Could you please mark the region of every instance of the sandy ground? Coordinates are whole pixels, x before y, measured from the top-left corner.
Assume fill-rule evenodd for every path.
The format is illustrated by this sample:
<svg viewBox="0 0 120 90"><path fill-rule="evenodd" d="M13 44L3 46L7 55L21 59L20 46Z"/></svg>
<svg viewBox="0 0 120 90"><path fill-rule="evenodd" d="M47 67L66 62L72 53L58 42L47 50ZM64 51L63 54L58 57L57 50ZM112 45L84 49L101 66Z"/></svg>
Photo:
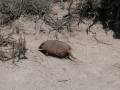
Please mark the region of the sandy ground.
<svg viewBox="0 0 120 90"><path fill-rule="evenodd" d="M96 25L91 29L96 31L97 30L99 31L97 35L98 39L106 43L111 44L109 45L96 42L96 40L89 34L88 36L84 31L86 26L81 24L79 30L72 33L71 38L67 32L66 37L62 36L60 36L59 40L65 41L66 43L70 44L73 49L73 55L78 58L78 59L80 63L75 63L65 59L59 59L52 57L43 55L43 54L38 51L38 46L44 41L48 39L54 39L53 34L49 35L47 33L48 28L46 28L43 24L43 29L47 30L43 33L39 33L39 27L37 27L37 32L34 28L35 24L32 22L26 21L24 27L27 33L26 37L27 43L27 49L28 47L27 55L28 59L19 61L20 62L16 62L16 65L11 63L11 62L12 61L3 63L4 62L0 62L0 90L120 90L120 44L119 40L112 39L112 35L110 31L107 35L106 35L104 31L102 29L100 25Z"/></svg>

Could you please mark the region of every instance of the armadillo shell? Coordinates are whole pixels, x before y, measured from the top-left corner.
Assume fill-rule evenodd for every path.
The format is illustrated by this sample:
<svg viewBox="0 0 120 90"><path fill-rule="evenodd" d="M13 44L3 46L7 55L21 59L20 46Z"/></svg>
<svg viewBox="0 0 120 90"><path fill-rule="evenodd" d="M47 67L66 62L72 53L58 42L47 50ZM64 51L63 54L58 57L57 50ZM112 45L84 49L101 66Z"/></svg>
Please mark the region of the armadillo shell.
<svg viewBox="0 0 120 90"><path fill-rule="evenodd" d="M60 58L64 58L69 55L69 53L71 49L71 47L66 43L61 41L55 40L48 40L44 42L39 46L39 49L42 53L46 54L47 52L48 55L55 56Z"/></svg>

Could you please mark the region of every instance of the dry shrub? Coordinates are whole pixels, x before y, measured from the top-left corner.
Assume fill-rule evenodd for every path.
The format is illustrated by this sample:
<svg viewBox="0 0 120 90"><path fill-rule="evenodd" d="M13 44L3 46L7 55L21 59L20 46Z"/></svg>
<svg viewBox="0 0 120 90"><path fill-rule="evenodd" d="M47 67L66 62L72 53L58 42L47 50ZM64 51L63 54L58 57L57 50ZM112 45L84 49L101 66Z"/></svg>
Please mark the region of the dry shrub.
<svg viewBox="0 0 120 90"><path fill-rule="evenodd" d="M23 4L24 13L33 15L37 15L41 16L48 12L49 11L50 3L51 5L51 0L22 0L24 1Z"/></svg>
<svg viewBox="0 0 120 90"><path fill-rule="evenodd" d="M120 39L120 6L119 8L120 4L120 0L80 0L84 2L83 3L81 2L79 3L78 10L79 8L78 12L79 16L83 18L82 19L86 18L89 19L93 19L93 23L90 25L86 31L88 32L86 33L91 32L90 29L92 26L98 22L100 22L102 24L104 31L105 29L106 34L108 30L112 30L113 32L113 37L116 39Z"/></svg>
<svg viewBox="0 0 120 90"><path fill-rule="evenodd" d="M26 47L26 41L24 36L23 33L18 33L17 35L17 39L13 37L14 33L12 31L10 34L6 35L1 35L0 33L1 38L0 36L1 41L0 46L0 60L3 61L7 61L13 59L13 62L15 62L16 58L19 62L20 59L27 59L26 55L25 55L27 50Z"/></svg>
<svg viewBox="0 0 120 90"><path fill-rule="evenodd" d="M11 34L4 35L6 34L2 33L1 29L0 31L0 47L6 46L12 42L11 39Z"/></svg>
<svg viewBox="0 0 120 90"><path fill-rule="evenodd" d="M26 42L25 37L24 37L20 35L17 41L12 43L11 47L12 46L11 58L12 56L13 59L17 57L18 61L21 59L27 59L26 55L25 55L27 50L26 47ZM15 62L14 59L13 62Z"/></svg>
<svg viewBox="0 0 120 90"><path fill-rule="evenodd" d="M0 20L0 24L4 24L8 23L17 19L22 15L28 14L31 15L39 15L37 16L41 17L45 14L48 13L51 2L51 0L0 0L0 14L1 12L0 16L2 20Z"/></svg>
<svg viewBox="0 0 120 90"><path fill-rule="evenodd" d="M11 59L11 57L8 49L10 48L9 45L10 43L11 45L12 40L11 42L10 38L8 34L6 38L6 34L5 36L1 31L0 29L0 42L1 40L0 45L0 60L2 61L6 61L10 59Z"/></svg>
<svg viewBox="0 0 120 90"><path fill-rule="evenodd" d="M46 24L50 25L53 29L52 31L57 31L58 33L62 33L63 30L67 30L69 32L73 31L71 29L71 25L75 20L76 16L75 18L72 14L73 8L73 4L74 0L63 0L63 2L68 1L69 1L68 4L68 9L67 7L68 13L68 14L63 16L63 17L60 18L55 16L56 17L49 15L51 14L45 15L45 16L43 20L43 22L44 20ZM62 0L53 0L56 1L61 1L62 3Z"/></svg>

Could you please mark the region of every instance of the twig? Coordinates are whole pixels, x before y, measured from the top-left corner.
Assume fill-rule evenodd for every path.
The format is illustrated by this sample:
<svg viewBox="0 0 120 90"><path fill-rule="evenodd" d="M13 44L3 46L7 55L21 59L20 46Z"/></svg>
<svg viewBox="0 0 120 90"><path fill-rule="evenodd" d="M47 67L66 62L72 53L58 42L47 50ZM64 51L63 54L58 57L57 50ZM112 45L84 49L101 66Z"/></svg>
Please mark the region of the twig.
<svg viewBox="0 0 120 90"><path fill-rule="evenodd" d="M60 80L57 82L68 82L70 80L67 79L65 80Z"/></svg>
<svg viewBox="0 0 120 90"><path fill-rule="evenodd" d="M93 32L89 30L91 29L90 28L95 25L93 24L96 24L96 15L93 19L93 23L91 24L90 25L86 30L87 35L89 32Z"/></svg>
<svg viewBox="0 0 120 90"><path fill-rule="evenodd" d="M97 42L98 43L109 45L113 45L102 41L98 39L97 39L95 31L93 34L93 37Z"/></svg>

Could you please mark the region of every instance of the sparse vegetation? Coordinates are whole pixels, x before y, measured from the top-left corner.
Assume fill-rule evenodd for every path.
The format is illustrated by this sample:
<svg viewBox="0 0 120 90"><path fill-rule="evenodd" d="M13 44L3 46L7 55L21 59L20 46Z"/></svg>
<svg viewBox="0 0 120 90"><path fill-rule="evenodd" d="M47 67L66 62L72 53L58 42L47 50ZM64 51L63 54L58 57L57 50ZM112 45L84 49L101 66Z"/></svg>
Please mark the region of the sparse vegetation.
<svg viewBox="0 0 120 90"><path fill-rule="evenodd" d="M17 19L22 15L38 15L40 19L43 15L48 13L51 1L52 0L0 0L0 25L3 26L1 25L6 25L11 23L15 20ZM26 42L25 37L22 36L24 35L18 34L18 40L16 40L11 36L14 35L14 31L12 31L9 35L5 35L2 33L0 33L0 42L1 40L0 45L1 49L0 50L0 60L3 61L7 61L11 59L13 59L17 57L18 57L18 61L19 59L28 58L25 56L26 50ZM2 50L5 48L7 48L7 50ZM1 29L0 32L2 31ZM10 55L5 55L8 54ZM7 51L9 52L6 52ZM13 61L14 63L14 60Z"/></svg>

